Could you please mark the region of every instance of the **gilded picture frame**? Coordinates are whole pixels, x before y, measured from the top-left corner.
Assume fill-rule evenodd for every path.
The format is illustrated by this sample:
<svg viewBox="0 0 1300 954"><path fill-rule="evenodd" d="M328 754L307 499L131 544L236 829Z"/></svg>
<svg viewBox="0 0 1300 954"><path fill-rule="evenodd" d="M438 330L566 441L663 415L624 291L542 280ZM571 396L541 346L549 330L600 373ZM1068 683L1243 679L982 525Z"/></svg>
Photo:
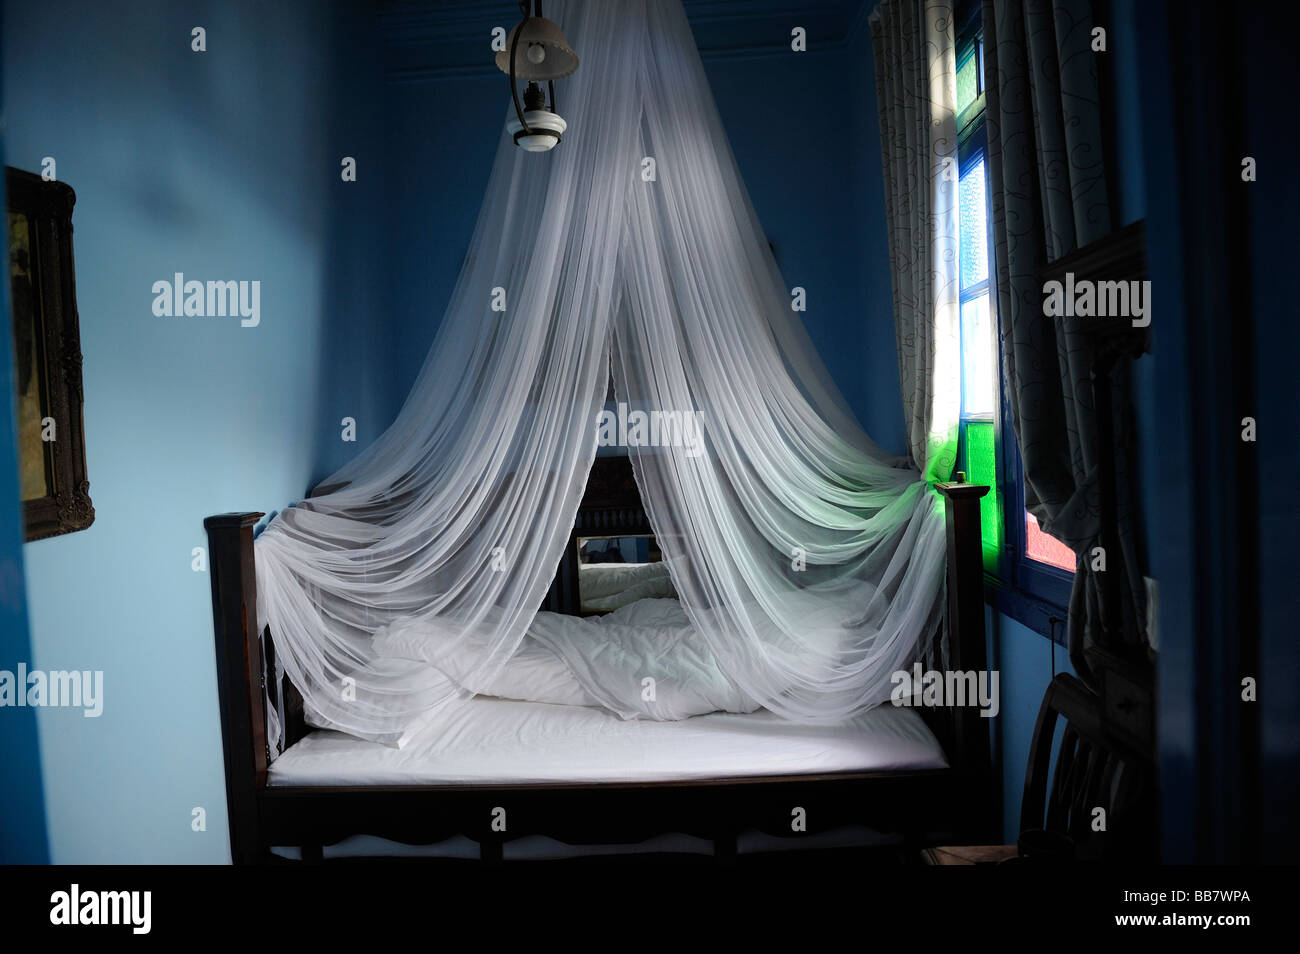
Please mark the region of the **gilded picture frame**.
<svg viewBox="0 0 1300 954"><path fill-rule="evenodd" d="M6 219L9 259L19 477L26 540L31 541L85 529L93 523L95 512L89 494L84 435L82 366L72 244L72 213L76 198L73 189L63 183L6 166Z"/></svg>

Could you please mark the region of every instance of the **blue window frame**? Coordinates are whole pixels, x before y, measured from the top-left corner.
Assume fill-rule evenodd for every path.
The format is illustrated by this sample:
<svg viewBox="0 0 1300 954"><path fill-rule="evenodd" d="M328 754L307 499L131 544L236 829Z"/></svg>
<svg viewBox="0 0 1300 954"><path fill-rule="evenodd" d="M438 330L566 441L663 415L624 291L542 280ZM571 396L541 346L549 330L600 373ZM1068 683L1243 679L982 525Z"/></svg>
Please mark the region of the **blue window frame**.
<svg viewBox="0 0 1300 954"><path fill-rule="evenodd" d="M972 482L988 483L993 489L983 502L982 515L987 591L991 603L1000 611L1031 628L1064 644L1066 614L1073 573L1029 556L1032 528L1026 521L1023 469L1009 424L1011 417L1001 380L1000 338L991 225L991 194L988 180L982 28L979 3L963 2L959 10L961 28L956 46L960 231L960 313L962 361L962 399L958 452L959 466ZM1035 537L1034 543L1040 547L1048 538Z"/></svg>

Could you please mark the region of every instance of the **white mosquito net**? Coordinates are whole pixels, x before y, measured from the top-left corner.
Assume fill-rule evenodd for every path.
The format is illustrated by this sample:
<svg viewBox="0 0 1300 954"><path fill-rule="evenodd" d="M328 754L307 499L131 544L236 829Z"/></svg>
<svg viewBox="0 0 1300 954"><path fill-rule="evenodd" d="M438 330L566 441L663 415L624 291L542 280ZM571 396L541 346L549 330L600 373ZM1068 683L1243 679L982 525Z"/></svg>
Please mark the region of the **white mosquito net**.
<svg viewBox="0 0 1300 954"><path fill-rule="evenodd" d="M255 541L260 620L275 636L278 661L304 696L310 722L398 745L440 708L488 684L522 645L562 557L598 445L597 424L612 369L618 399L634 410L693 416L703 442L627 440L641 494L686 618L724 679L751 701L795 721L839 721L889 698L891 673L909 666L939 618L946 546L941 500L916 469L882 452L864 433L816 354L794 310L731 153L680 0L548 0L547 15L559 22L582 58L580 70L561 84L559 108L570 123L563 142L548 154L525 154L503 134L465 264L426 362L396 421L375 443L322 484L317 496L280 513ZM642 176L645 157L656 160L653 181Z"/></svg>

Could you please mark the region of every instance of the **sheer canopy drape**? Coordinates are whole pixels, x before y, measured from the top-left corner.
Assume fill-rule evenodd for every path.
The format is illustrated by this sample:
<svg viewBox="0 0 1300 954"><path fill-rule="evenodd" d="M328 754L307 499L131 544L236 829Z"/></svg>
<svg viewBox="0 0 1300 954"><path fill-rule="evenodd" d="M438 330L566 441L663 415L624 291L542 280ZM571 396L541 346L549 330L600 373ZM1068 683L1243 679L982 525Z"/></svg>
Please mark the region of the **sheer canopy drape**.
<svg viewBox="0 0 1300 954"><path fill-rule="evenodd" d="M561 24L583 60L561 89L568 134L548 155L524 154L503 135L468 256L425 365L395 424L373 445L321 485L331 489L279 514L256 541L260 621L274 632L282 666L302 691L312 722L399 745L433 711L485 683L520 646L563 553L597 445L597 423L611 366L619 402L667 421L696 420L704 439L694 448L661 432L655 446L627 442L644 501L682 605L727 679L751 699L793 720L839 720L889 698L891 672L907 667L939 617L945 542L941 500L914 469L897 469L863 432L818 358L795 315L722 129L680 0L550 1L546 13ZM423 642L419 654L392 652L397 631ZM655 177L643 176L647 156L655 159Z"/></svg>

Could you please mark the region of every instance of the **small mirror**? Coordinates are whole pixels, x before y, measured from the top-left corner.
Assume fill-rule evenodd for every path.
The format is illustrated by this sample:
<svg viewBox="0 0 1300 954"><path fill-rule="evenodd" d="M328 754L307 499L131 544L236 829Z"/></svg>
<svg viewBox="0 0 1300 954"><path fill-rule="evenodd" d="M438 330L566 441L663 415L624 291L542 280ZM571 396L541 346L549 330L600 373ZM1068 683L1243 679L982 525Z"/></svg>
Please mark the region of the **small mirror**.
<svg viewBox="0 0 1300 954"><path fill-rule="evenodd" d="M576 540L581 612L586 615L611 612L638 600L648 598L675 598L676 594L667 567L664 563L655 537L651 535L623 535L625 536L581 537Z"/></svg>

